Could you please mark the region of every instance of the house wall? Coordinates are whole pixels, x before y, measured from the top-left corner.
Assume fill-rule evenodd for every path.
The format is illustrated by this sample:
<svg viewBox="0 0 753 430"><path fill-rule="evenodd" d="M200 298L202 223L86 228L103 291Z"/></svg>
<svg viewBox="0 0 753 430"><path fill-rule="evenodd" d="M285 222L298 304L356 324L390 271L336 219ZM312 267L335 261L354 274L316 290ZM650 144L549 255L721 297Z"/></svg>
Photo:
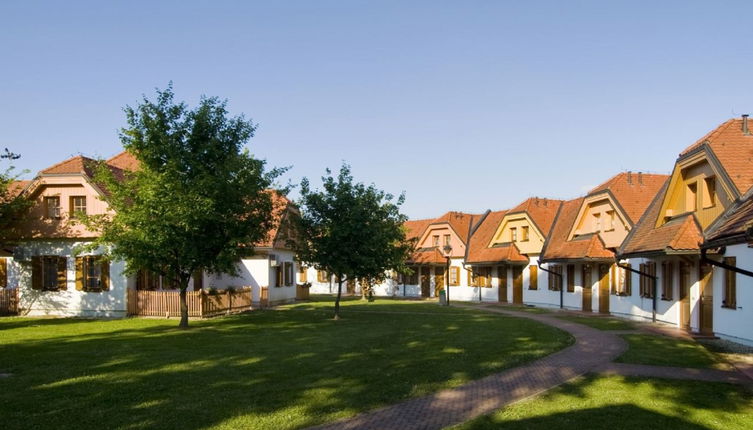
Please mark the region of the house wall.
<svg viewBox="0 0 753 430"><path fill-rule="evenodd" d="M549 273L538 267L539 254L529 254L529 262L523 271L523 303L537 306L548 307L559 306L559 292L549 290L548 285ZM538 281L536 290L531 290L531 267L536 267ZM542 264L543 268L548 268L549 264ZM513 285L510 282L509 286Z"/></svg>
<svg viewBox="0 0 753 430"><path fill-rule="evenodd" d="M736 274L736 309L723 307L725 280L725 269L715 267L713 275L714 299L714 316L713 320L714 332L719 337L753 346L753 278L740 274ZM724 257L736 257L738 267L749 271L753 270L753 250L745 244L727 246Z"/></svg>
<svg viewBox="0 0 753 430"><path fill-rule="evenodd" d="M124 317L127 312L126 291L129 281L125 273L125 263L121 261L110 262L110 283L108 291L98 292L77 291L75 282L76 274L74 250L86 245L88 242L66 240L50 240L48 241L28 241L19 243L16 255L23 255L29 258L9 260L8 273L9 287L19 287L20 314L31 316L73 316L96 317ZM44 256L46 255L62 256L67 258L67 289L63 291L44 291L32 289L32 269L31 256ZM80 256L101 254L101 249L94 252L80 252Z"/></svg>

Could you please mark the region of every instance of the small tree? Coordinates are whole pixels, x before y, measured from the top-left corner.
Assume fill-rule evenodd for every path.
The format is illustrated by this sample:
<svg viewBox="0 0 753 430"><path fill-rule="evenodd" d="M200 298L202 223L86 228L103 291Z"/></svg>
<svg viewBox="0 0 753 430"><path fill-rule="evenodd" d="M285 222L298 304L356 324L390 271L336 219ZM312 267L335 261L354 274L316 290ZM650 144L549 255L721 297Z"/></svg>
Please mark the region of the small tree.
<svg viewBox="0 0 753 430"><path fill-rule="evenodd" d="M273 199L269 187L282 170L265 171L265 162L254 158L242 147L253 135L256 127L242 116L229 118L225 101L203 97L196 109L190 111L184 103L175 103L171 85L166 91L157 91L156 101L145 99L135 108L125 107L128 127L121 130L120 136L125 149L139 160L139 168L118 177L103 163L96 173L96 181L103 184L112 213L88 218L86 223L101 233L93 246L111 245L111 256L126 261L128 273L144 270L159 274L180 288L181 327L188 327L186 292L190 278L198 270L235 273L237 261L266 236L273 223Z"/></svg>
<svg viewBox="0 0 753 430"><path fill-rule="evenodd" d="M14 166L9 166L4 171L0 171L0 243L6 243L10 240L15 237L13 230L22 217L31 207L33 202L21 193L21 189L15 183L18 178L18 174L14 172ZM13 153L6 148L0 155L0 160L6 160L11 161L19 159L20 155Z"/></svg>
<svg viewBox="0 0 753 430"><path fill-rule="evenodd" d="M323 180L323 190L312 190L306 177L302 180L299 204L301 216L297 218L297 241L291 243L299 259L336 276L338 287L334 319L340 319L339 313L343 280L368 279L374 281L383 280L387 271L393 269L402 270L413 246L406 239L403 224L408 218L398 211L404 200L403 194L395 200L394 196L377 189L374 185L367 186L360 183L354 183L349 166L343 164L338 176L334 178L329 168Z"/></svg>

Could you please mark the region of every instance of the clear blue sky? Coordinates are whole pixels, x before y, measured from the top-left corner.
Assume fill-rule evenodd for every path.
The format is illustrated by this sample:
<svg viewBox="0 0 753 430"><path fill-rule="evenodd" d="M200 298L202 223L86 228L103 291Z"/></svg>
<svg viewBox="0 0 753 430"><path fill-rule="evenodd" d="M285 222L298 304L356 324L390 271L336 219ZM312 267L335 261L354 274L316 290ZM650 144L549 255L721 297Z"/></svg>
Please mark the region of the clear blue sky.
<svg viewBox="0 0 753 430"><path fill-rule="evenodd" d="M408 197L403 210L412 218L433 217L451 209L474 212L511 207L528 196L572 198L623 169L668 173L678 152L727 118L753 111L753 31L749 2L670 1L516 2L367 1L219 2L202 1L42 2L3 0L0 7L0 145L23 155L16 165L34 172L72 155L109 156L121 150L116 131L125 124L122 108L172 81L177 97L194 105L202 93L227 98L232 112L245 114L261 125L249 145L252 152L275 166L293 166L284 180L318 179L327 167L337 168L343 159L350 163L357 179Z"/></svg>

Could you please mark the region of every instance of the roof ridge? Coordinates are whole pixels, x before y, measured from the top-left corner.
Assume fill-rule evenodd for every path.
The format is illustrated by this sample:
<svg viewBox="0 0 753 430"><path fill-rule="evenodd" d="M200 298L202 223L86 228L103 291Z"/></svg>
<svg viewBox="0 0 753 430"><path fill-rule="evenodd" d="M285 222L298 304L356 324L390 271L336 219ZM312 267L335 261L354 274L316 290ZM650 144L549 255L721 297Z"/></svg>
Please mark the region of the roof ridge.
<svg viewBox="0 0 753 430"><path fill-rule="evenodd" d="M74 156L73 156L66 159L53 165L41 170L41 174L49 170L51 170L64 164L70 162L79 158L90 161L94 161L95 160L91 158L81 154Z"/></svg>

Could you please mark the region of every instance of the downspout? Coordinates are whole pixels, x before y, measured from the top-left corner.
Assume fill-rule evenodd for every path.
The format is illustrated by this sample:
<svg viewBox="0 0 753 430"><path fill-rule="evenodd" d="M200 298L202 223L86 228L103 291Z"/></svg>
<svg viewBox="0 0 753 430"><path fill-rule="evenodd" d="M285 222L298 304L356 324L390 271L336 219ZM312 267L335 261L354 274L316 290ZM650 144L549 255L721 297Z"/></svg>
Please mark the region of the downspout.
<svg viewBox="0 0 753 430"><path fill-rule="evenodd" d="M619 267L631 272L636 273L651 280L652 292L652 322L656 322L657 306L657 276L648 274L635 269L631 267L620 263L615 255L615 264Z"/></svg>
<svg viewBox="0 0 753 430"><path fill-rule="evenodd" d="M715 266L741 274L749 277L753 277L753 272L746 270L720 262L714 260L707 257L707 248L701 248L701 257L700 259L702 263L706 263Z"/></svg>
<svg viewBox="0 0 753 430"><path fill-rule="evenodd" d="M555 272L545 268L542 266L540 261L537 261L537 265L541 270L546 272L550 274L550 275L554 275L562 280L562 274L560 273ZM564 307L563 303L564 299L564 292L561 284L559 289L560 303L560 309L563 309Z"/></svg>

